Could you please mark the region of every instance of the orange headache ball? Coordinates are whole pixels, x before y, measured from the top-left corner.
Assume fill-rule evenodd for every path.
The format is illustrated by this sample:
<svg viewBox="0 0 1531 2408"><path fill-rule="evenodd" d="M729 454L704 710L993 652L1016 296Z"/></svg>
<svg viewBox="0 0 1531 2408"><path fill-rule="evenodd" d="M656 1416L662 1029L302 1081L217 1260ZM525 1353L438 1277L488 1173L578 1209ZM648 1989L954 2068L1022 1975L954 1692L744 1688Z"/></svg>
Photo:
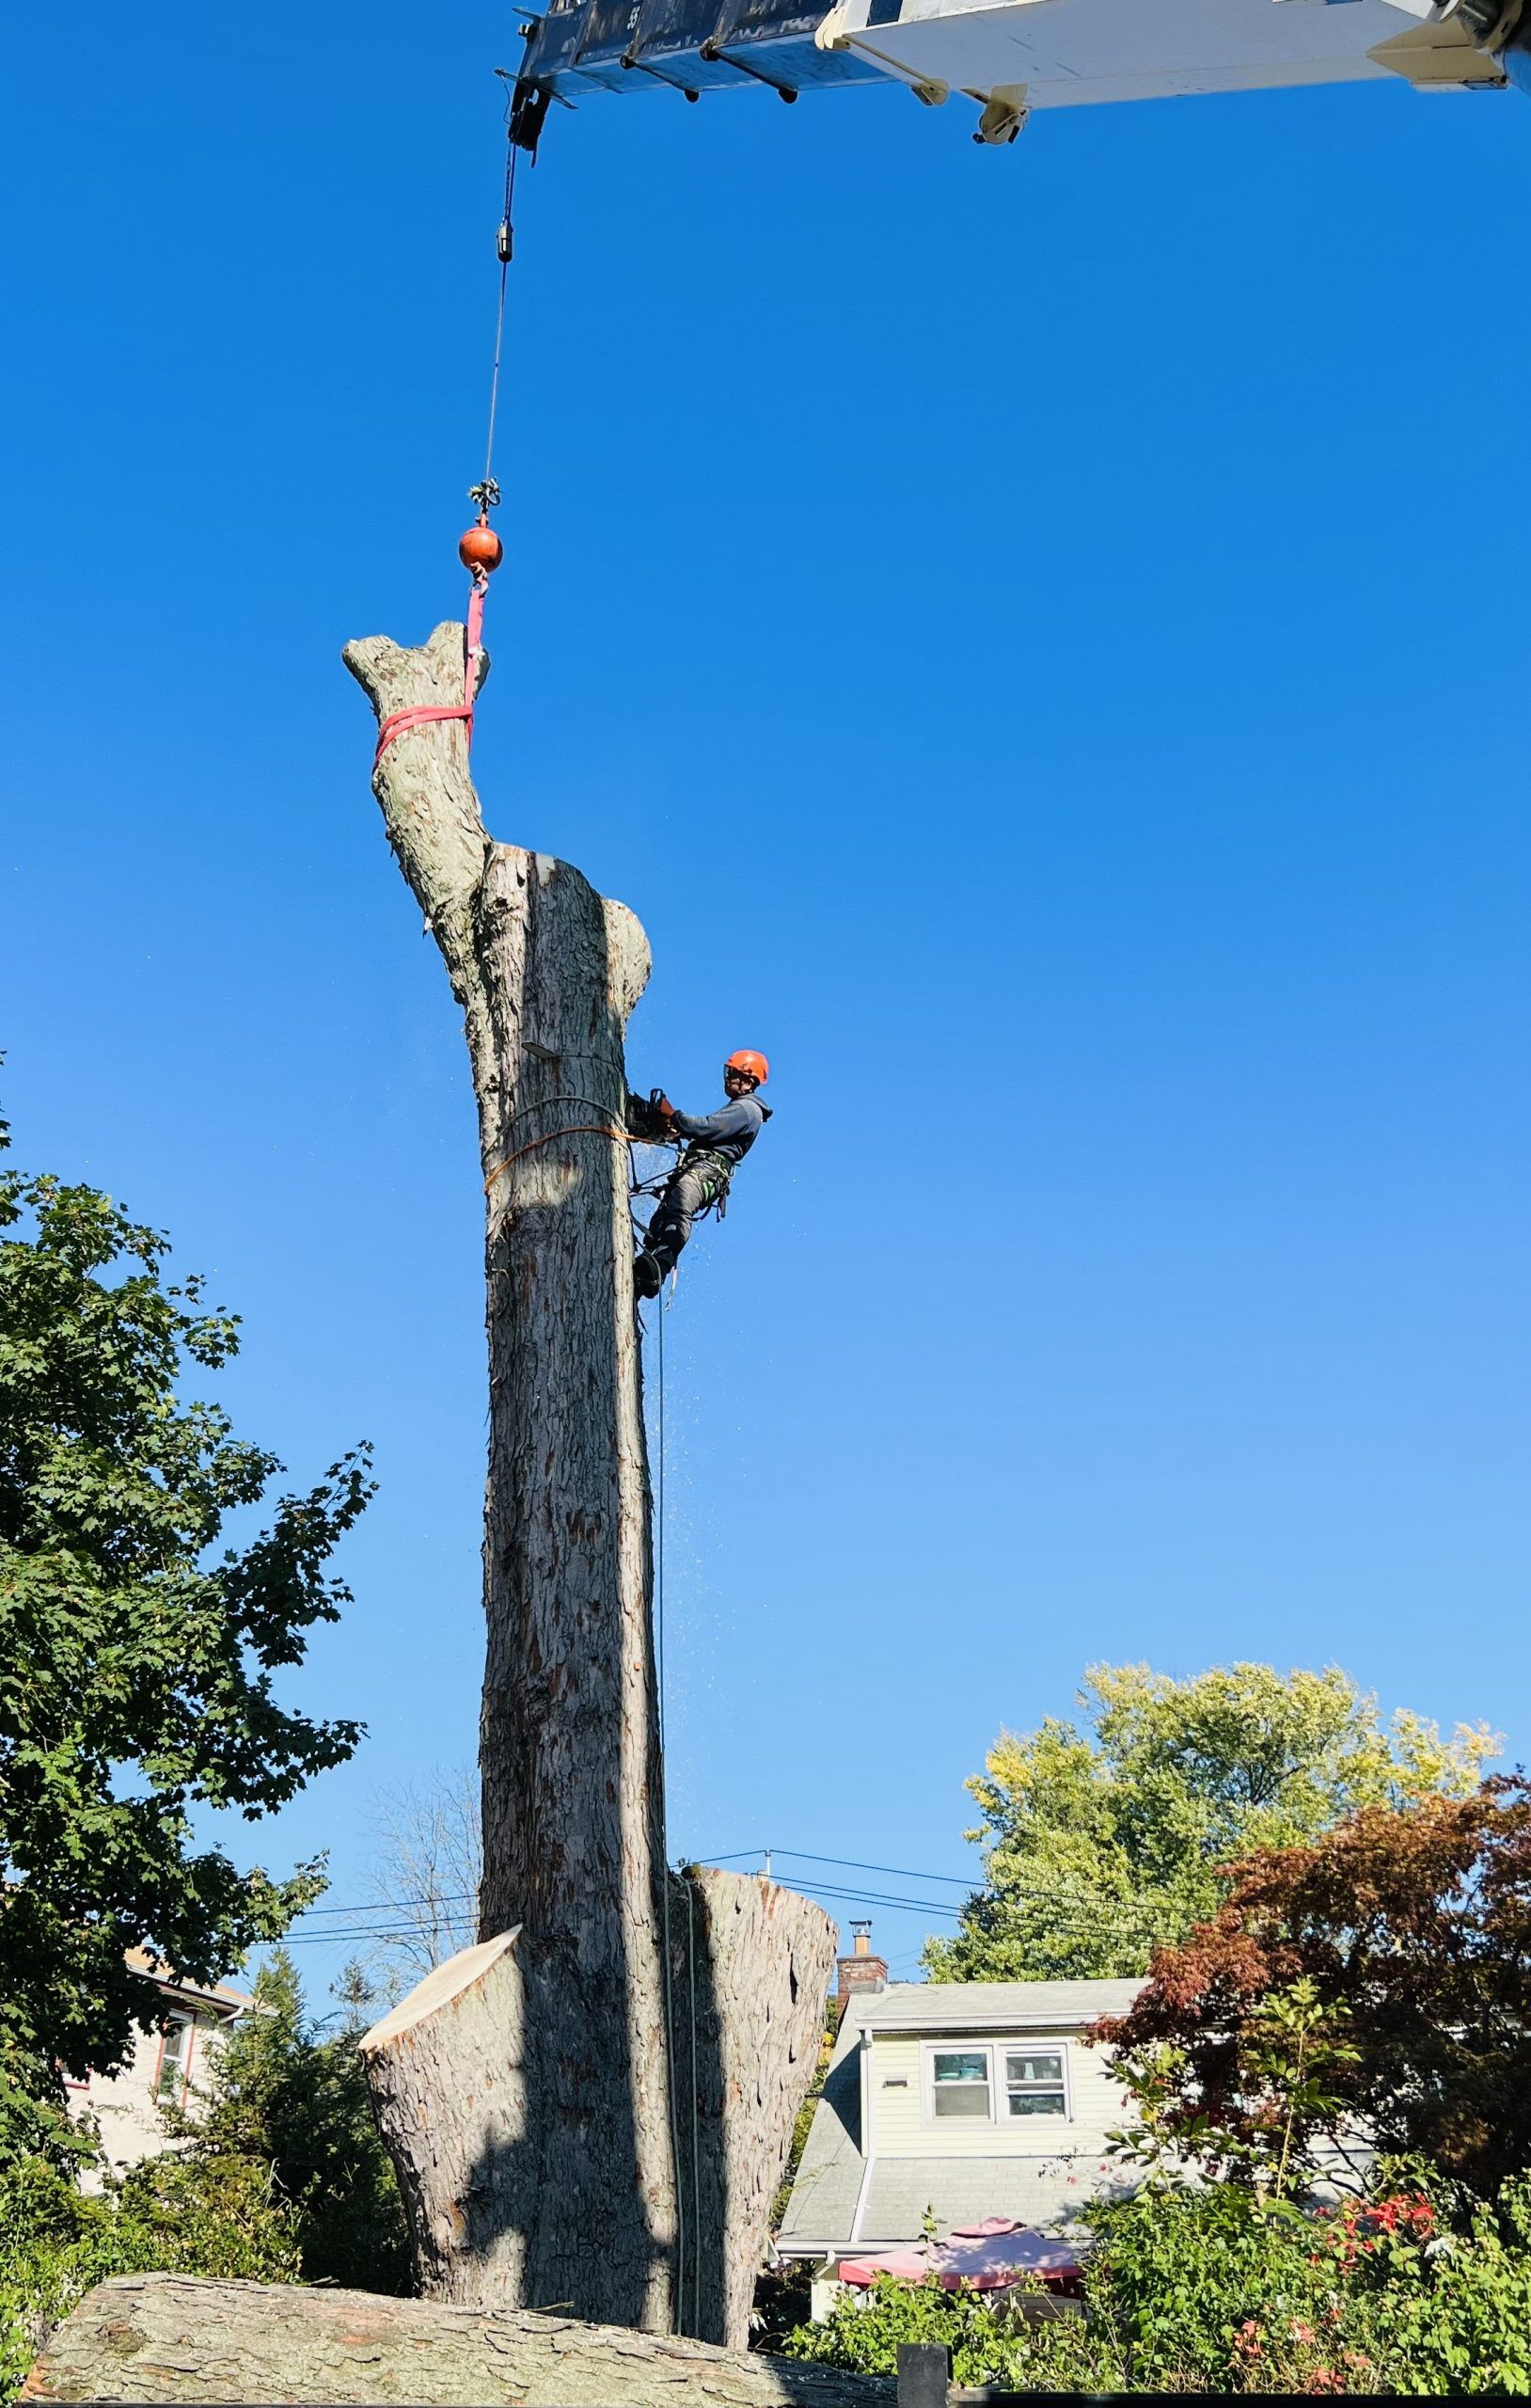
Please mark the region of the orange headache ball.
<svg viewBox="0 0 1531 2408"><path fill-rule="evenodd" d="M485 515L481 515L480 520L463 534L458 547L460 559L471 572L488 574L497 568L503 559L503 547L499 538L489 525Z"/></svg>

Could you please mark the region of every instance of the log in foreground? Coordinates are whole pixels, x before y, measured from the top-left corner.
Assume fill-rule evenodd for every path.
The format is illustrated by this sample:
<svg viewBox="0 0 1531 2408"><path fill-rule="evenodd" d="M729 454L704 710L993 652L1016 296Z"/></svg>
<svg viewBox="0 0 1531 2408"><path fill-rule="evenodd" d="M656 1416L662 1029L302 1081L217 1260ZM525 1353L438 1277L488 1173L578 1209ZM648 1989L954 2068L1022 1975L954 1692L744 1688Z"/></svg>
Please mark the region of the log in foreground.
<svg viewBox="0 0 1531 2408"><path fill-rule="evenodd" d="M690 2340L664 2338L526 2311L479 2311L341 2289L308 2289L164 2274L118 2277L92 2289L59 2329L24 2385L24 2400L55 2402L304 2403L304 2408L379 2408L385 2404L546 2408L684 2408L688 2400L720 2408L892 2408L895 2384L761 2356L743 2358Z"/></svg>

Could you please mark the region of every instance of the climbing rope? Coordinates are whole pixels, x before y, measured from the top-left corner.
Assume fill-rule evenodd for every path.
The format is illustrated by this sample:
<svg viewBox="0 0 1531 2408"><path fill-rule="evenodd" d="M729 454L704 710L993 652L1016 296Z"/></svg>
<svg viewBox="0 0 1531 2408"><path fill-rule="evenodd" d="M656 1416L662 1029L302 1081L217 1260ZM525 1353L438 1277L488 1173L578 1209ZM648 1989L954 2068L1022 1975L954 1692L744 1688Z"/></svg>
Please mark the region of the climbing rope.
<svg viewBox="0 0 1531 2408"><path fill-rule="evenodd" d="M665 1406L664 1304L662 1292L657 1304L656 1350L657 1366L656 1448L657 1471L655 1547L655 1633L656 1690L659 1734L659 1815L661 1901L661 1954L668 2063L667 2077L677 2226L672 2327L677 2334L685 2333L684 2301L686 2228L681 2176L678 2110L674 2074L675 2040L668 1841L664 1581L665 1496Z"/></svg>

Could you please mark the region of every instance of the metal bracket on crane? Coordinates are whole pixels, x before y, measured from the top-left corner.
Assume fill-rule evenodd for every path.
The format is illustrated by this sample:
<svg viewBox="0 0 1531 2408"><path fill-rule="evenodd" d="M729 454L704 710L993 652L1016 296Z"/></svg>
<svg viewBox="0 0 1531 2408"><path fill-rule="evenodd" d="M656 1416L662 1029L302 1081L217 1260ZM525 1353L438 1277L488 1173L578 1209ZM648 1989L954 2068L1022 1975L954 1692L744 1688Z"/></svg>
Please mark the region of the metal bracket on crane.
<svg viewBox="0 0 1531 2408"><path fill-rule="evenodd" d="M637 55L632 45L621 57L618 63L623 71L641 72L681 92L687 103L696 103L701 100L700 91Z"/></svg>
<svg viewBox="0 0 1531 2408"><path fill-rule="evenodd" d="M702 41L699 55L703 62L710 64L721 61L734 68L737 71L776 90L783 103L794 103L799 99L797 89L741 56L735 50L725 48L715 35Z"/></svg>
<svg viewBox="0 0 1531 2408"><path fill-rule="evenodd" d="M876 45L866 40L861 33L847 30L847 0L841 0L816 28L813 37L815 47L822 50L853 51L873 59L913 92L914 97L927 106L942 105L950 98L950 85L941 79L924 76Z"/></svg>
<svg viewBox="0 0 1531 2408"><path fill-rule="evenodd" d="M1028 86L1022 84L994 86L988 92L971 91L967 96L982 103L983 113L971 139L979 145L1006 145L1015 141L1027 123L1030 113L1027 97Z"/></svg>

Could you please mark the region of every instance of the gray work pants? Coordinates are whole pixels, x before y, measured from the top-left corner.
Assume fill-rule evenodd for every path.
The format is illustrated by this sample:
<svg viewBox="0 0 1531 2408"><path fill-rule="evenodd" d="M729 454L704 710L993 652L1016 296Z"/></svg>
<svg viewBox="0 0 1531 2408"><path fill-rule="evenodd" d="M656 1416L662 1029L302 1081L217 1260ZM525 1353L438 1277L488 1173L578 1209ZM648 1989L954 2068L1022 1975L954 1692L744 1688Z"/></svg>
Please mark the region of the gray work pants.
<svg viewBox="0 0 1531 2408"><path fill-rule="evenodd" d="M667 1276L690 1238L695 1218L726 1194L733 1166L717 1155L704 1154L684 1161L668 1181L649 1224L642 1249Z"/></svg>

